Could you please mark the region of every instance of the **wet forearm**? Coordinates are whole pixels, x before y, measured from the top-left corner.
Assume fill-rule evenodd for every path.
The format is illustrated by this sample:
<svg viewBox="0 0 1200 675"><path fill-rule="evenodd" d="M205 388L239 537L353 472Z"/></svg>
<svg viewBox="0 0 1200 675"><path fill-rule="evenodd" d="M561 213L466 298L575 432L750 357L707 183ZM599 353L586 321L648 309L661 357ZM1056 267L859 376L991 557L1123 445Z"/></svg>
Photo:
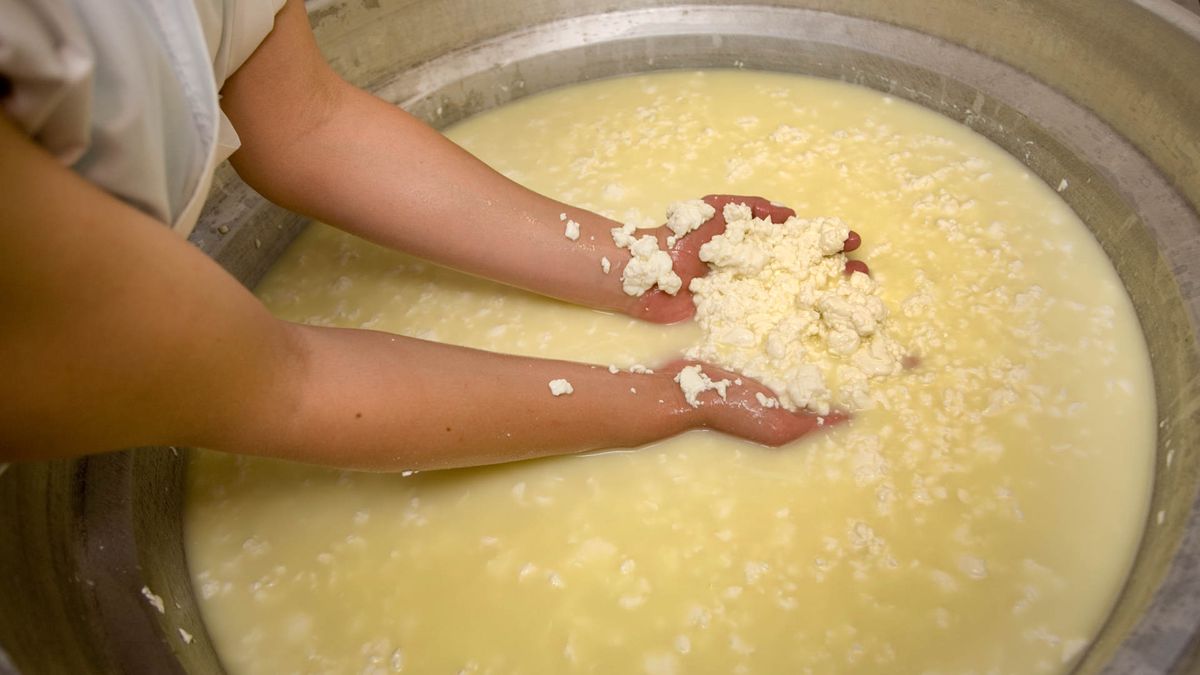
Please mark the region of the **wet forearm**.
<svg viewBox="0 0 1200 675"><path fill-rule="evenodd" d="M634 447L704 425L703 412L687 404L670 371L649 374L613 373L604 367L491 353L375 332L294 326L303 356L295 365L301 385L300 408L282 413L288 420L245 429L228 450L273 455L322 464L378 470L428 469L487 464L610 447ZM573 391L555 395L550 388L553 380L565 380Z"/></svg>
<svg viewBox="0 0 1200 675"><path fill-rule="evenodd" d="M222 105L242 137L242 147L232 158L235 168L253 187L278 203L387 246L403 250L464 271L576 303L626 312L638 301L621 291L620 270L629 253L616 248L608 231L618 223L539 195L505 178L409 114L343 82L320 58L300 5L292 3L280 15L272 35L224 87ZM581 225L578 239L568 239L563 215ZM603 258L609 259L609 273L602 267Z"/></svg>

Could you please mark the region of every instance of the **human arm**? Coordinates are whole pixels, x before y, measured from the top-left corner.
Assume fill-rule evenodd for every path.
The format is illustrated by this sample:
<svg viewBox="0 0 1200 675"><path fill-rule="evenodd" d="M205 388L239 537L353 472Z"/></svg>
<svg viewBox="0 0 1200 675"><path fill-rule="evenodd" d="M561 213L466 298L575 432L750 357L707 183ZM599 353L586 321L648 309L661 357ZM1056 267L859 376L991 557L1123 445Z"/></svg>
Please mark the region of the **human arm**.
<svg viewBox="0 0 1200 675"><path fill-rule="evenodd" d="M280 13L273 33L223 87L222 105L242 137L242 147L230 160L249 184L275 202L371 240L465 271L546 295L655 322L669 323L686 319L695 313L687 283L708 270L698 257L699 246L724 230L723 205L734 200L752 205L756 215L782 221L795 212L760 198L713 195L704 198L717 209L713 218L700 229L668 248L666 227L638 232L657 236L661 248L670 252L684 287L672 296L657 290L635 297L622 291L621 275L631 255L616 246L610 232L621 224L539 195L502 176L408 113L346 83L326 63L317 48L301 4L293 1ZM580 237L575 242L564 236L563 216L580 224ZM605 258L610 264L607 274L601 266Z"/></svg>
<svg viewBox="0 0 1200 675"><path fill-rule="evenodd" d="M621 265L630 255L614 245L609 230L621 224L545 197L510 181L408 113L346 83L327 65L316 46L302 3L291 0L277 16L274 30L246 63L234 73L222 89L222 107L240 134L242 145L230 160L246 182L272 201L378 243L484 277L587 306L629 313L639 300L621 291ZM565 237L560 213L580 223L581 235L576 242ZM600 264L606 256L613 266L607 275Z"/></svg>
<svg viewBox="0 0 1200 675"><path fill-rule="evenodd" d="M495 462L604 447L635 446L692 428L711 427L772 445L788 441L817 426L815 418L757 406L753 393L764 390L749 381L724 401L709 392L699 409L686 405L668 370L654 375L614 374L591 366L493 354L372 332L308 327L280 321L216 264L158 222L87 183L35 145L0 114L0 183L6 190L0 205L0 438L0 461L61 457L142 445L169 444L193 445L353 468L412 469ZM547 383L562 377L572 382L575 393L554 398Z"/></svg>
<svg viewBox="0 0 1200 675"><path fill-rule="evenodd" d="M611 371L601 366L498 354L369 331L297 327L310 366L309 381L322 384L308 389L310 396L296 417L305 427L284 435L265 453L316 462L373 469L438 468L488 464L611 447L634 447L696 428L711 428L748 438L766 445L781 445L817 428L822 421L814 416L761 407L753 394L770 391L749 379L729 390L727 400L705 391L698 409L688 405L674 378L682 363L647 374ZM561 379L571 384L572 393L553 395L549 383ZM737 375L706 365L709 377L734 379ZM342 453L330 462L327 447ZM338 400L354 402L346 407L329 405Z"/></svg>

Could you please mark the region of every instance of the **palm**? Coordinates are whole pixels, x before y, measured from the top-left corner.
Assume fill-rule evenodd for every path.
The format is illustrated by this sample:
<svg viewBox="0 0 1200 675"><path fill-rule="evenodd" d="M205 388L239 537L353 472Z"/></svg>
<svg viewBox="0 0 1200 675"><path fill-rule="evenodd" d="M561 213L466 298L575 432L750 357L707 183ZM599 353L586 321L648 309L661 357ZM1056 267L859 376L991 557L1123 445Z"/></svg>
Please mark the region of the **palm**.
<svg viewBox="0 0 1200 675"><path fill-rule="evenodd" d="M839 424L850 419L846 413L838 411L822 416L803 410L792 412L780 407L765 407L757 396L760 394L774 399L775 393L756 380L712 364L686 360L669 363L664 369L677 372L685 366L697 364L702 366L704 373L714 380L727 379L735 383L728 388L726 397L711 391L700 394L701 408L706 418L703 426L771 447L776 447L786 444L821 428Z"/></svg>
<svg viewBox="0 0 1200 675"><path fill-rule="evenodd" d="M703 276L708 272L708 265L699 259L700 247L716 236L723 233L726 227L723 209L729 203L747 204L756 218L769 218L772 222L781 223L795 214L793 210L760 197L729 195L708 195L702 199L715 209L715 215L695 231L683 237L668 249L674 263L674 269L682 281L682 288L673 296L656 289L644 294L631 313L635 316L651 322L668 324L686 320L696 312L689 286L692 279ZM658 230L660 246L664 246L668 232L665 227Z"/></svg>

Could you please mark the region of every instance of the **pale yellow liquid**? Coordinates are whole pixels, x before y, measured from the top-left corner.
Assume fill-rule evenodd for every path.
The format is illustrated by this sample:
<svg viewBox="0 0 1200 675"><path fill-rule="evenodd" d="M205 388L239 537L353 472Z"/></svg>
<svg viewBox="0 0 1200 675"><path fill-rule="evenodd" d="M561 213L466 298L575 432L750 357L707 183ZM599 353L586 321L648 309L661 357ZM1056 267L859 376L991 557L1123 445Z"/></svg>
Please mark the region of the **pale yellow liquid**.
<svg viewBox="0 0 1200 675"><path fill-rule="evenodd" d="M864 237L863 252L893 313L889 331L922 357L919 368L877 386L887 404L857 415L851 423L775 451L700 431L641 449L412 476L355 474L202 452L190 467L186 546L208 629L231 673L1026 673L1064 671L1096 632L1122 583L1146 514L1153 446L1153 393L1146 351L1128 300L1101 250L1066 205L1014 160L975 134L918 107L847 85L788 76L738 72L656 74L577 86L520 101L457 126L449 136L506 174L543 193L626 220L654 223L668 202L714 192L760 194L791 205L803 216L840 216ZM627 366L662 362L696 341L695 326L659 327L551 301L439 269L317 225L300 237L261 286L261 298L281 317L321 325L362 326L495 350Z"/></svg>

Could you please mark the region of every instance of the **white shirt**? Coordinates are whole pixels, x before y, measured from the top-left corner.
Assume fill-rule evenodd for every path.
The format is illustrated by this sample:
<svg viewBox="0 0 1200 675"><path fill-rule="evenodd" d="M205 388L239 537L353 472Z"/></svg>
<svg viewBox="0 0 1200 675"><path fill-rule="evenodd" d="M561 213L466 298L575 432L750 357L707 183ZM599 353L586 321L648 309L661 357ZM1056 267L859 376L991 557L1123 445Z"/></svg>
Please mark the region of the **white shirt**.
<svg viewBox="0 0 1200 675"><path fill-rule="evenodd" d="M192 231L203 205L215 170L241 144L231 124L219 107L217 93L227 78L244 63L273 28L275 15L286 0L0 0L0 72L13 85L10 95L0 101L5 113L30 137L86 179L186 235Z"/></svg>
<svg viewBox="0 0 1200 675"><path fill-rule="evenodd" d="M275 15L286 0L0 0L0 72L12 82L12 92L0 105L27 135L85 178L185 235L195 226L217 166L240 145L232 125L219 108L217 92L229 76L244 63L272 29Z"/></svg>

